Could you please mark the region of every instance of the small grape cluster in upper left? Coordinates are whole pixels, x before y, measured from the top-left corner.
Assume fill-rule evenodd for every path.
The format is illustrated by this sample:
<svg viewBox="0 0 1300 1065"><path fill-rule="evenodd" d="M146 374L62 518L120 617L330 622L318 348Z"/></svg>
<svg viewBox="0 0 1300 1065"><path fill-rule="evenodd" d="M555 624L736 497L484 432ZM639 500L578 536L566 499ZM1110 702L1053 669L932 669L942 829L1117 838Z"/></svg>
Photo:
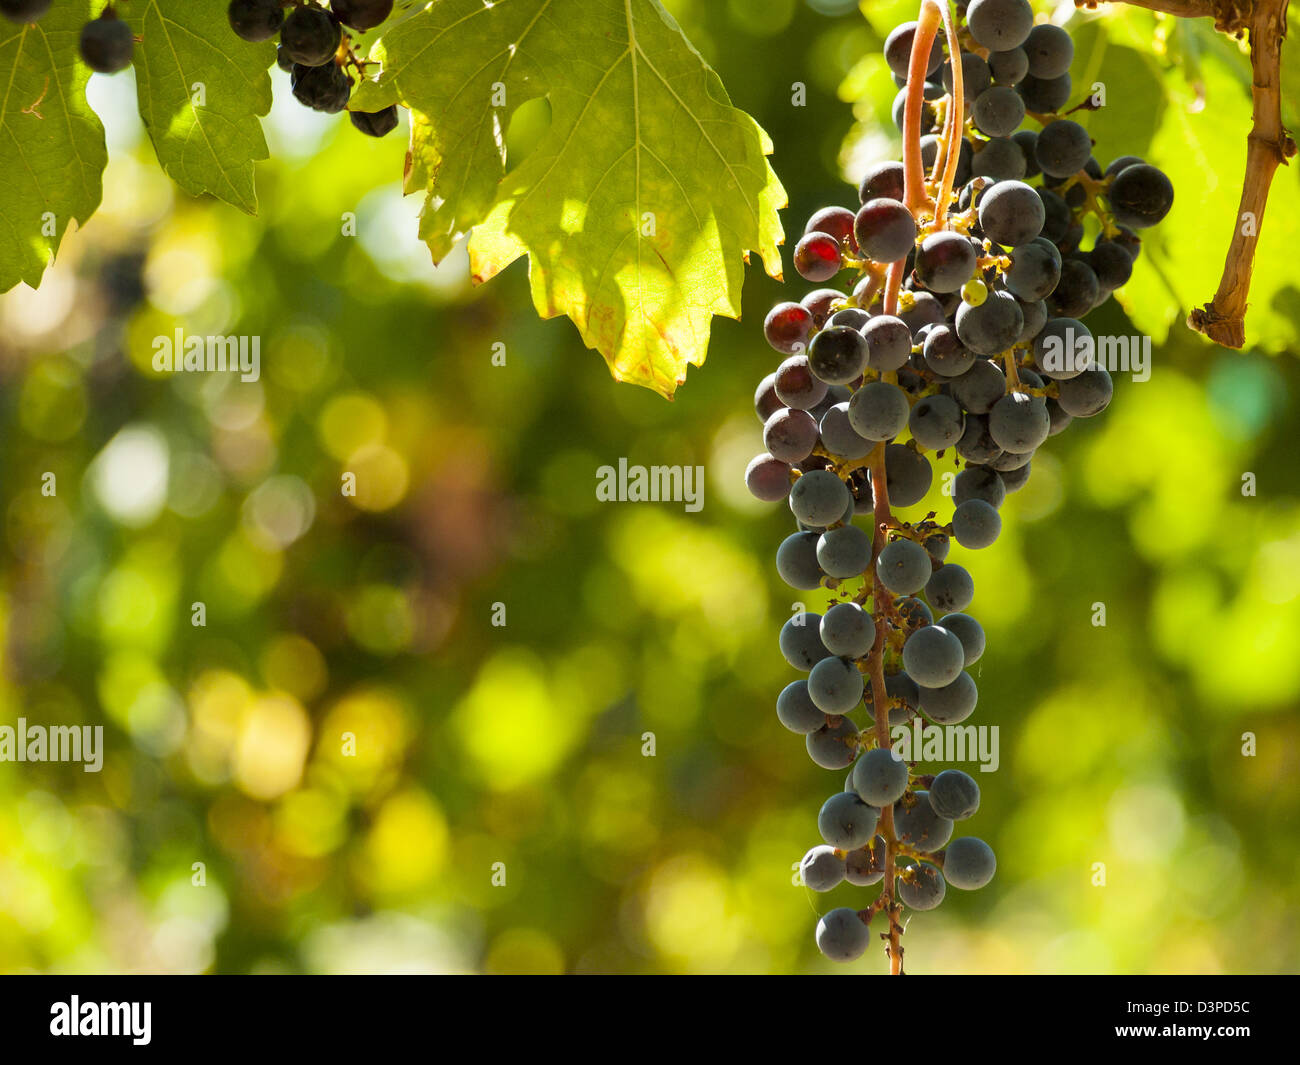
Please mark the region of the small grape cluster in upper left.
<svg viewBox="0 0 1300 1065"><path fill-rule="evenodd" d="M293 94L306 107L333 115L346 109L354 82L344 67L356 62L349 50L344 26L362 33L379 25L391 14L394 0L332 0L329 5L307 2L293 7L286 16L281 0L230 0L227 18L238 37L255 44L279 35L277 65L290 74ZM398 122L396 105L391 105L376 113L348 111L353 125L368 136L382 137L395 128Z"/></svg>

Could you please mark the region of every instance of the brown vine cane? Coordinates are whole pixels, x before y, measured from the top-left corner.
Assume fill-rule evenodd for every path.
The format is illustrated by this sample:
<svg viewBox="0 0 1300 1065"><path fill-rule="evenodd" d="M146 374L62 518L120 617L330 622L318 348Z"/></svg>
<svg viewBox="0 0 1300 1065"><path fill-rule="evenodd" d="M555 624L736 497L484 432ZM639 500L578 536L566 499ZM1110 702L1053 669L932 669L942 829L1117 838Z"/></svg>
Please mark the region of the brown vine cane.
<svg viewBox="0 0 1300 1065"><path fill-rule="evenodd" d="M1248 34L1252 71L1252 125L1247 137L1246 165L1240 201L1220 283L1211 301L1191 311L1187 319L1188 326L1226 347L1243 348L1246 340L1245 323L1254 259L1273 178L1278 167L1296 155L1296 143L1281 122L1281 47L1286 35L1289 0L1121 0L1132 5L1185 18L1213 18L1216 30L1238 37ZM1078 7L1095 8L1098 0L1074 0Z"/></svg>

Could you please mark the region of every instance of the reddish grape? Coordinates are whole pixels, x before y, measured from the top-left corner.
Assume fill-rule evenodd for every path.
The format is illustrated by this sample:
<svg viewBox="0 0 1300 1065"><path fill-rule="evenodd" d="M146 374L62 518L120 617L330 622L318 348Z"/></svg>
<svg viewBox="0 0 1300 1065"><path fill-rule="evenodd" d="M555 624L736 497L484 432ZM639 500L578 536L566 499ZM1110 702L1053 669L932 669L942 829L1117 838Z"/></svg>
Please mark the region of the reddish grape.
<svg viewBox="0 0 1300 1065"><path fill-rule="evenodd" d="M777 396L788 406L802 410L808 410L814 407L827 395L828 385L812 374L807 357L803 355L794 355L784 361L777 370L775 386Z"/></svg>
<svg viewBox="0 0 1300 1065"><path fill-rule="evenodd" d="M785 405L776 394L775 389L776 373L770 373L762 379L756 390L754 400L755 410L760 422L765 423L776 411L783 409Z"/></svg>
<svg viewBox="0 0 1300 1065"><path fill-rule="evenodd" d="M805 349L814 321L813 316L809 309L802 304L791 302L783 302L775 305L769 312L764 323L764 333L768 342L773 349L784 354L792 354Z"/></svg>
<svg viewBox="0 0 1300 1065"><path fill-rule="evenodd" d="M848 305L848 300L844 292L831 288L822 288L809 293L799 302L811 313L814 327L821 328L835 311L840 309L839 304Z"/></svg>
<svg viewBox="0 0 1300 1065"><path fill-rule="evenodd" d="M801 238L795 248L793 258L795 267L799 274L807 280L815 282L828 281L842 269L842 258L840 244L835 238L820 232L808 233Z"/></svg>
<svg viewBox="0 0 1300 1065"><path fill-rule="evenodd" d="M791 469L790 465L775 458L766 452L754 457L748 465L745 476L746 484L751 493L759 500L767 502L779 501L789 495Z"/></svg>
<svg viewBox="0 0 1300 1065"><path fill-rule="evenodd" d="M826 234L832 237L842 245L847 244L850 251L856 254L858 250L853 230L855 216L853 211L837 206L821 208L811 216L805 228L805 235L816 232Z"/></svg>

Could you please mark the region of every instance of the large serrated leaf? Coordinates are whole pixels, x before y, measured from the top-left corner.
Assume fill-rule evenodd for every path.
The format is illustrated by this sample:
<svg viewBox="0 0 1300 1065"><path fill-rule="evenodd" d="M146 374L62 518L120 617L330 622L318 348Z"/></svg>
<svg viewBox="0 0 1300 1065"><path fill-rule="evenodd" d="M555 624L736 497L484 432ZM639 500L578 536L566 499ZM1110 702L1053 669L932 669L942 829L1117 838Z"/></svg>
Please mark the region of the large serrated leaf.
<svg viewBox="0 0 1300 1065"><path fill-rule="evenodd" d="M470 255L476 280L487 280L522 255L529 255L532 293L539 314L571 316L587 345L601 351L617 379L644 385L670 397L689 366L704 361L712 315L738 316L744 261L756 250L770 275L780 276L778 211L786 195L767 162L771 142L750 116L732 106L721 83L656 0L436 0L390 27L370 55L383 63L379 82L361 86L351 106L368 111L398 100L417 114L406 184L428 189L420 230L437 261L471 228ZM503 134L515 107L540 95L550 99L550 130L524 162L507 176Z"/></svg>
<svg viewBox="0 0 1300 1065"><path fill-rule="evenodd" d="M269 112L273 96L267 69L276 56L274 41L251 45L235 35L228 23L225 4L201 0L135 0L129 6L129 20L138 38L134 56L141 116L163 168L182 189L193 195L211 194L252 214L256 209L254 163L269 156L259 119Z"/></svg>
<svg viewBox="0 0 1300 1065"><path fill-rule="evenodd" d="M79 32L91 13L89 0L66 0L54 6L37 25L18 25L0 19L0 73L4 79L3 97L0 101L0 170L4 183L3 223L0 227L0 292L22 281L35 288L54 255L71 220L83 225L102 200L102 174L108 160L103 127L84 97L89 71L77 61Z"/></svg>

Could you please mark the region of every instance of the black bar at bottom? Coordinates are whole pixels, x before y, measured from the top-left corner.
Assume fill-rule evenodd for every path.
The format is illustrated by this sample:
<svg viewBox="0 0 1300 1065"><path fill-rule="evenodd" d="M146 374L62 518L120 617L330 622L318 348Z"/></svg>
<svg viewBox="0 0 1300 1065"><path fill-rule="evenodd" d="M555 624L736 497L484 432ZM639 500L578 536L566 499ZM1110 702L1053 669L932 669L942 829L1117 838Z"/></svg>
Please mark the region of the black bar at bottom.
<svg viewBox="0 0 1300 1065"><path fill-rule="evenodd" d="M705 1029L742 1046L785 1033L806 1040L811 1025L832 1039L833 1017L848 1025L851 1013L830 1005L845 994L866 1005L884 976L858 977L856 985L810 987L792 993L787 979L749 980L733 991L698 987L699 978L641 980L635 990L611 979L577 978L582 988L511 980L510 988L440 976L103 977L15 976L0 982L0 1043L9 1061L14 1050L139 1053L182 1051L288 1053L374 1051L412 1040L432 1051L454 1052L460 1038L489 1047L498 1040L521 1040L531 1054L548 1044L576 1049L604 1044L612 1030L635 1032L638 1049L645 1053L657 1040L680 1051L685 1033ZM1146 1051L1176 1047L1181 1055L1194 1045L1230 1054L1281 1044L1294 1019L1295 977L986 977L912 978L889 1026L902 1040L915 1035L928 1047L976 1030L1042 1049ZM874 1003L852 1027L883 1030Z"/></svg>

